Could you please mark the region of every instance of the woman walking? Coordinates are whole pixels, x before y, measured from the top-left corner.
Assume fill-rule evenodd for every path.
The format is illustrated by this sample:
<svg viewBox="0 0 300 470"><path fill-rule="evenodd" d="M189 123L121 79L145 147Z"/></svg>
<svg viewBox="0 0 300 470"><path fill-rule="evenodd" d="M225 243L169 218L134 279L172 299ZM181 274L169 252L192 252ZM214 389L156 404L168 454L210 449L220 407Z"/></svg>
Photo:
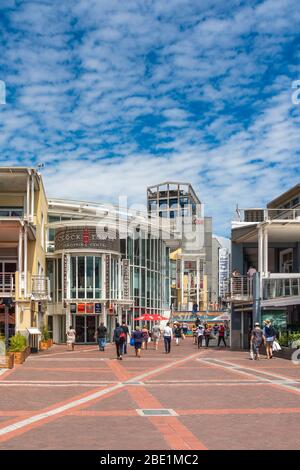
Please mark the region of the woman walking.
<svg viewBox="0 0 300 470"><path fill-rule="evenodd" d="M205 343L205 347L207 348L209 347L209 343L211 336L212 329L211 328L206 322L204 325L204 331Z"/></svg>
<svg viewBox="0 0 300 470"><path fill-rule="evenodd" d="M251 340L250 345L251 343L251 359L259 360L260 359L260 355L259 354L262 343L265 343L265 337L262 330L261 329L259 323L255 323L255 327L252 331Z"/></svg>
<svg viewBox="0 0 300 470"><path fill-rule="evenodd" d="M142 345L142 349L146 349L147 350L148 343L149 337L149 332L146 326L142 328L142 339L143 337Z"/></svg>
<svg viewBox="0 0 300 470"><path fill-rule="evenodd" d="M192 328L193 344L197 344L198 329L197 328L195 324L192 327Z"/></svg>
<svg viewBox="0 0 300 470"><path fill-rule="evenodd" d="M158 345L161 334L161 331L158 324L155 324L152 329L152 337L154 344L154 349L157 350L158 350Z"/></svg>
<svg viewBox="0 0 300 470"><path fill-rule="evenodd" d="M265 320L264 323L265 325L263 329L263 332L265 339L266 350L268 359L272 359L273 355L273 343L276 338L276 334L275 330L272 325L270 320Z"/></svg>
<svg viewBox="0 0 300 470"><path fill-rule="evenodd" d="M68 350L70 350L74 351L76 336L76 332L72 325L70 325L68 330L67 331L67 346Z"/></svg>
<svg viewBox="0 0 300 470"><path fill-rule="evenodd" d="M132 334L132 337L134 341L135 353L136 357L141 357L141 352L143 337L142 331L141 331L139 326L136 326L136 327Z"/></svg>

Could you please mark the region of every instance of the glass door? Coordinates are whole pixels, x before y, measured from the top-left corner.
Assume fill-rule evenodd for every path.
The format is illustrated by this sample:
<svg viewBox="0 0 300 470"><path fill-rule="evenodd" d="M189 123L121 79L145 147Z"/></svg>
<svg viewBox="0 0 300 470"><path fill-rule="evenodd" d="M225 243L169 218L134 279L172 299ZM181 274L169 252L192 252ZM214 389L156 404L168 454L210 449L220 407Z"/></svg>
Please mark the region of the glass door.
<svg viewBox="0 0 300 470"><path fill-rule="evenodd" d="M76 315L75 318L75 323L76 339L76 343L85 343L85 317L80 315Z"/></svg>
<svg viewBox="0 0 300 470"><path fill-rule="evenodd" d="M86 342L89 343L95 343L96 321L97 317L88 315L85 319L86 321Z"/></svg>

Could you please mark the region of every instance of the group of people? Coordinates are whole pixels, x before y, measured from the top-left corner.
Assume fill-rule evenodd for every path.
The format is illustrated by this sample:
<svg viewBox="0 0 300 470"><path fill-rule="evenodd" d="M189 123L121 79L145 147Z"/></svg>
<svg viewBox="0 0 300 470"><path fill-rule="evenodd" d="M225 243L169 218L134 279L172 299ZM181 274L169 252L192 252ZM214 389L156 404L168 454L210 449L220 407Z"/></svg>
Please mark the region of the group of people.
<svg viewBox="0 0 300 470"><path fill-rule="evenodd" d="M276 331L272 325L270 320L264 320L264 329L261 329L260 324L256 322L251 332L249 340L250 340L250 355L251 359L256 360L260 360L260 349L263 344L265 345L268 360L273 358L273 345L276 338Z"/></svg>
<svg viewBox="0 0 300 470"><path fill-rule="evenodd" d="M215 324L213 328L207 323L201 323L201 322L197 325L193 325L192 329L193 339L194 344L197 344L200 349L204 343L206 348L210 347L209 346L210 339L216 339L218 336L218 346L219 348L222 341L225 347L227 347L225 338L226 332L225 326L222 324L219 325Z"/></svg>

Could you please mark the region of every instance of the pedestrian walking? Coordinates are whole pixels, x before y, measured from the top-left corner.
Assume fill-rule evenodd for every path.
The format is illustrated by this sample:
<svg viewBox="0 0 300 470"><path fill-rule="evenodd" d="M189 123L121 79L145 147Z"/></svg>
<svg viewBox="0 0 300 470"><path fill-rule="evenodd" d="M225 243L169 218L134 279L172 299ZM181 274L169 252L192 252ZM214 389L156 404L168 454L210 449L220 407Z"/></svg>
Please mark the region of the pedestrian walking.
<svg viewBox="0 0 300 470"><path fill-rule="evenodd" d="M132 333L132 337L134 341L135 353L136 357L141 357L141 350L142 346L143 336L142 332L139 326L136 326L135 330Z"/></svg>
<svg viewBox="0 0 300 470"><path fill-rule="evenodd" d="M226 348L227 346L225 339L225 328L223 324L221 324L218 329L218 347L219 347L222 340Z"/></svg>
<svg viewBox="0 0 300 470"><path fill-rule="evenodd" d="M214 334L216 336L217 336L219 329L219 328L218 324L215 324L213 328Z"/></svg>
<svg viewBox="0 0 300 470"><path fill-rule="evenodd" d="M117 359L122 360L123 348L124 343L126 338L126 335L119 323L117 323L113 335L113 341L115 342L117 355Z"/></svg>
<svg viewBox="0 0 300 470"><path fill-rule="evenodd" d="M172 328L170 327L170 323L168 322L164 328L163 331L164 344L165 348L165 352L166 354L170 353L171 349L171 342L173 335Z"/></svg>
<svg viewBox="0 0 300 470"><path fill-rule="evenodd" d="M67 349L70 350L74 351L75 345L76 336L76 332L72 325L70 325L68 330L67 331Z"/></svg>
<svg viewBox="0 0 300 470"><path fill-rule="evenodd" d="M180 323L176 324L174 330L174 334L176 342L176 345L179 345L180 344L180 340L182 336L182 328L180 324L178 324Z"/></svg>
<svg viewBox="0 0 300 470"><path fill-rule="evenodd" d="M100 351L104 351L105 350L106 342L107 328L105 327L103 322L101 322L97 329L97 339Z"/></svg>
<svg viewBox="0 0 300 470"><path fill-rule="evenodd" d="M274 341L276 338L276 332L273 326L272 325L270 320L265 320L264 323L263 333L265 338L265 342L267 355L268 359L272 359L273 357L273 345Z"/></svg>
<svg viewBox="0 0 300 470"><path fill-rule="evenodd" d="M124 355L127 354L127 346L129 333L129 329L125 322L122 323L122 328L124 332L126 335L126 336L123 346L123 353Z"/></svg>
<svg viewBox="0 0 300 470"><path fill-rule="evenodd" d="M160 327L159 326L157 322L153 327L152 330L152 337L154 344L154 349L157 350L158 350L158 344L160 339L161 333Z"/></svg>
<svg viewBox="0 0 300 470"><path fill-rule="evenodd" d="M184 324L183 322L182 329L184 335L187 335L188 331L188 325L186 322Z"/></svg>
<svg viewBox="0 0 300 470"><path fill-rule="evenodd" d="M208 348L209 346L209 342L211 338L211 334L212 330L210 326L206 323L204 325L204 333L205 343L205 347Z"/></svg>
<svg viewBox="0 0 300 470"><path fill-rule="evenodd" d="M146 349L147 350L149 338L149 332L146 326L145 325L142 329L142 335L143 339L142 344L142 349Z"/></svg>
<svg viewBox="0 0 300 470"><path fill-rule="evenodd" d="M203 346L204 331L205 329L203 324L202 326L201 322L197 330L197 337L198 349Z"/></svg>
<svg viewBox="0 0 300 470"><path fill-rule="evenodd" d="M192 327L193 343L193 344L197 344L197 339L198 335L197 332L198 330L195 324Z"/></svg>
<svg viewBox="0 0 300 470"><path fill-rule="evenodd" d="M257 323L259 322L255 323L254 329L252 330L251 341L251 347L250 351L251 359L259 360L260 358L260 348L263 343L265 343L265 337L259 323Z"/></svg>

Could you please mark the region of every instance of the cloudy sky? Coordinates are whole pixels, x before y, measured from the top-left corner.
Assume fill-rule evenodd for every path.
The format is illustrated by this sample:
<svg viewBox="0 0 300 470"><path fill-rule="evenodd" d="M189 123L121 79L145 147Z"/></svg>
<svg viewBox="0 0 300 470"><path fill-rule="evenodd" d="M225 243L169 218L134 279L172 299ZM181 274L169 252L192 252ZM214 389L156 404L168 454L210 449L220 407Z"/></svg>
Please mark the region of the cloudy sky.
<svg viewBox="0 0 300 470"><path fill-rule="evenodd" d="M38 161L45 164L43 175L48 196L101 201L117 201L119 195L128 195L131 202L145 202L146 186L167 180L191 181L205 205L207 214L214 216L214 232L229 236L230 221L236 205L258 207L300 181L300 106L292 103L292 81L300 79L300 8L297 0L173 0L169 1L155 0L0 0L0 32L1 38L0 77L6 84L6 104L0 106L0 165L37 165Z"/></svg>

